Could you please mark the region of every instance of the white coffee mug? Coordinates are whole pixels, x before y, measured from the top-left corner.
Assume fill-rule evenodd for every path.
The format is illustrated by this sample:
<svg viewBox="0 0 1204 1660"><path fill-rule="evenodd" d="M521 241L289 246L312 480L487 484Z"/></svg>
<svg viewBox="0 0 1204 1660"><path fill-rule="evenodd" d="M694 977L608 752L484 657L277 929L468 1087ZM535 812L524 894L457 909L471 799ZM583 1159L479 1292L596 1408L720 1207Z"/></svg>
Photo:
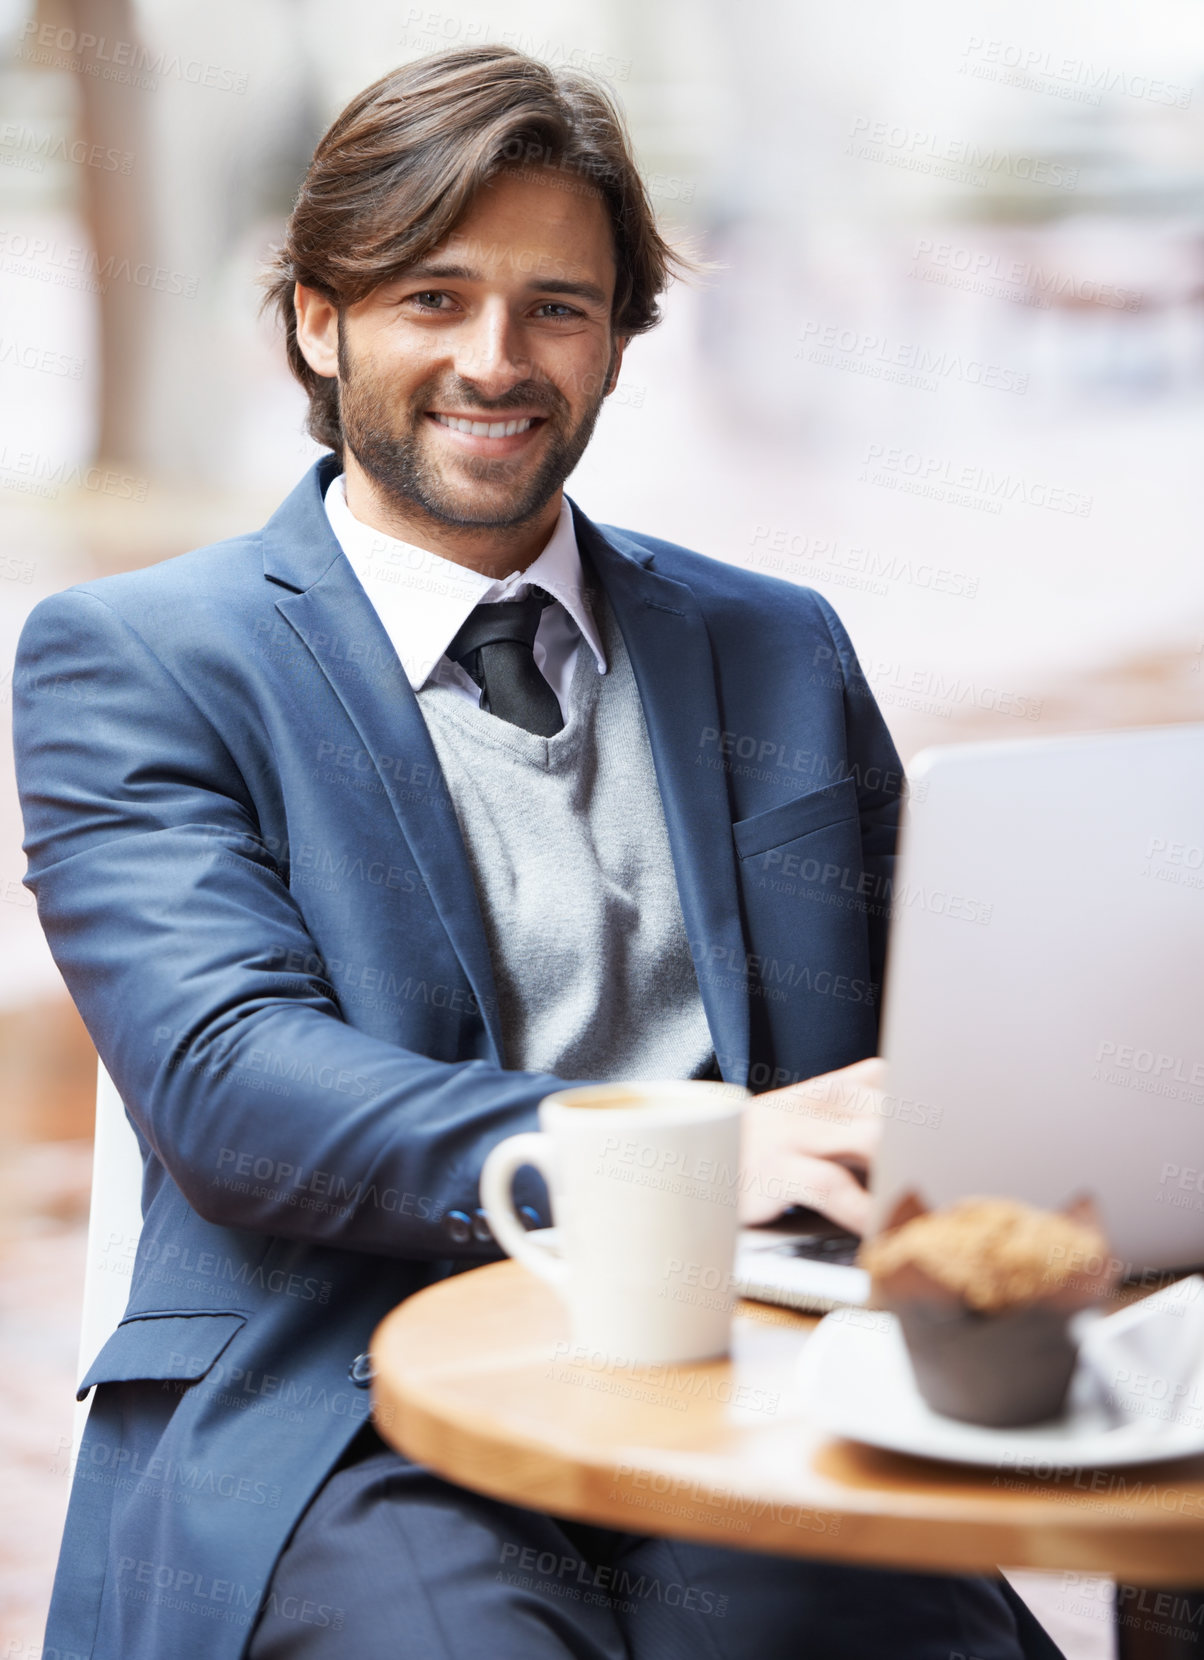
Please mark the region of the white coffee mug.
<svg viewBox="0 0 1204 1660"><path fill-rule="evenodd" d="M513 1136L490 1150L480 1180L481 1203L496 1239L509 1254L551 1284L569 1306L575 1344L604 1353L613 1364L677 1363L723 1355L730 1344L742 1109L749 1092L739 1086L700 1080L670 1080L583 1086L553 1093L539 1105L540 1131ZM514 1212L513 1175L522 1164L536 1167L548 1184L559 1249L524 1229Z"/></svg>

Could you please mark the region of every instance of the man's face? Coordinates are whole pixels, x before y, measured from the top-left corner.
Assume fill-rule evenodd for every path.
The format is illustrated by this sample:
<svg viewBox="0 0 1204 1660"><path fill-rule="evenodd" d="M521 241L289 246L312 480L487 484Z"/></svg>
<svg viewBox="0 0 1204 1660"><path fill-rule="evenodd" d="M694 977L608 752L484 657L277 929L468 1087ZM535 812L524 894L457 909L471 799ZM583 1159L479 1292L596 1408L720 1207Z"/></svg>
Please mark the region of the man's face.
<svg viewBox="0 0 1204 1660"><path fill-rule="evenodd" d="M577 464L591 436L603 397L613 387L624 342L612 335L610 318L616 275L609 218L599 197L572 174L535 170L501 175L482 190L454 233L403 277L383 285L340 316L338 343L341 418L345 443L384 496L402 512L418 510L442 524L499 528L524 524L545 507Z"/></svg>

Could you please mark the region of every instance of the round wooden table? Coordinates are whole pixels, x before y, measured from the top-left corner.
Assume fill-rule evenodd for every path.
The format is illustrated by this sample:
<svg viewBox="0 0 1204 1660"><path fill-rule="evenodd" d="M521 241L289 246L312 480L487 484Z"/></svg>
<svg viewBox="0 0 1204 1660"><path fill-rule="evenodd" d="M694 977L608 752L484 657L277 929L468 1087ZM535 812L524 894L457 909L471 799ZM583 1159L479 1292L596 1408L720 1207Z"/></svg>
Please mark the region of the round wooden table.
<svg viewBox="0 0 1204 1660"><path fill-rule="evenodd" d="M827 1437L810 1424L794 1399L793 1370L814 1319L751 1302L739 1305L730 1359L675 1368L608 1368L602 1357L574 1351L565 1310L549 1287L509 1260L459 1274L409 1298L380 1324L372 1343L374 1416L379 1433L405 1454L462 1486L529 1508L640 1534L659 1534L807 1557L949 1572L1028 1568L1106 1575L1142 1588L1204 1586L1204 1458L1108 1471L1075 1470L1047 1481L906 1457Z"/></svg>

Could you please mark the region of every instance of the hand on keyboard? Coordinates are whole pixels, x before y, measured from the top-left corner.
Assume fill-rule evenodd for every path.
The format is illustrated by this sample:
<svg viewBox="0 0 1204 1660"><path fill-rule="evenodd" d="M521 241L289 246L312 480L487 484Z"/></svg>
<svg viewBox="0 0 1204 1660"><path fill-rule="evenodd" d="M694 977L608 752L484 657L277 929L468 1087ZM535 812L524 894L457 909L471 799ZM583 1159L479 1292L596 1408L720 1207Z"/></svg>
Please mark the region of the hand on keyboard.
<svg viewBox="0 0 1204 1660"><path fill-rule="evenodd" d="M865 1183L878 1138L885 1085L885 1062L877 1056L800 1083L755 1096L746 1103L743 1128L740 1220L745 1226L766 1222L793 1204L812 1207L856 1234L864 1231L870 1203Z"/></svg>

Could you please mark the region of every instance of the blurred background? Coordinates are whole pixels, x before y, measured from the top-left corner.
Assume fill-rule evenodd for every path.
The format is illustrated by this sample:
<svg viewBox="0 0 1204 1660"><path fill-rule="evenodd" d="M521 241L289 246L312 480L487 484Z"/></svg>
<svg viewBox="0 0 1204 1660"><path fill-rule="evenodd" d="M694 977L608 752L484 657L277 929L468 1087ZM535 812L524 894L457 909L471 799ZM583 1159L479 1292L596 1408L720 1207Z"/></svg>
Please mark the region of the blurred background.
<svg viewBox="0 0 1204 1660"><path fill-rule="evenodd" d="M1204 413L1204 14L1196 0L1006 0L843 0L559 0L452 0L448 9L348 0L0 0L0 698L8 708L15 638L31 605L67 584L152 562L263 522L315 456L275 330L258 316L257 272L279 234L316 138L351 95L397 63L447 47L498 41L600 77L623 105L661 225L719 267L703 281L672 289L661 329L635 343L570 492L596 521L640 529L822 591L844 619L905 762L926 744L1204 718L1204 563L1198 554ZM95 1060L40 935L24 875L16 792L7 766L0 787L0 1322L9 1358L0 1375L0 1656L37 1656L63 1512L82 1277ZM1033 1592L1070 1653L1108 1654L1108 1604L1066 1581Z"/></svg>

